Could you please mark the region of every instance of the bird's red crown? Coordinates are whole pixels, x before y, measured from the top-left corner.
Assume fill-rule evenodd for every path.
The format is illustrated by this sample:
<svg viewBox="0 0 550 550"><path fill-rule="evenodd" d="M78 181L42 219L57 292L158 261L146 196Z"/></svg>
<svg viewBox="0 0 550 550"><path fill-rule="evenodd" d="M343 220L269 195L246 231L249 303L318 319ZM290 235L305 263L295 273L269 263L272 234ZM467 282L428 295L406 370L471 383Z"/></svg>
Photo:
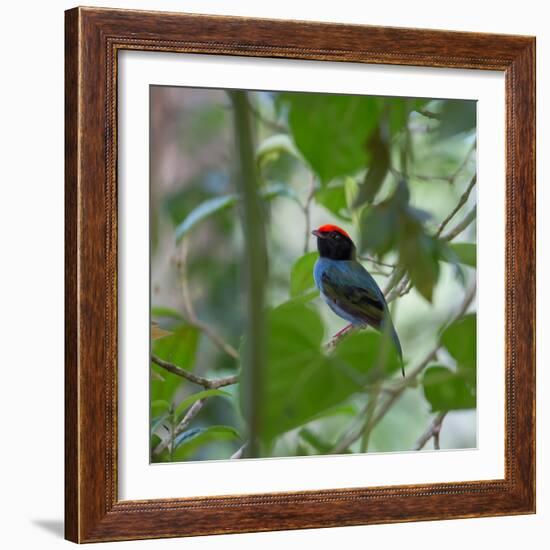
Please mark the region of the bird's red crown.
<svg viewBox="0 0 550 550"><path fill-rule="evenodd" d="M350 238L349 234L341 228L335 225L331 224L326 224L324 225L319 227L317 231L321 233L329 233L333 231L336 231L348 238Z"/></svg>

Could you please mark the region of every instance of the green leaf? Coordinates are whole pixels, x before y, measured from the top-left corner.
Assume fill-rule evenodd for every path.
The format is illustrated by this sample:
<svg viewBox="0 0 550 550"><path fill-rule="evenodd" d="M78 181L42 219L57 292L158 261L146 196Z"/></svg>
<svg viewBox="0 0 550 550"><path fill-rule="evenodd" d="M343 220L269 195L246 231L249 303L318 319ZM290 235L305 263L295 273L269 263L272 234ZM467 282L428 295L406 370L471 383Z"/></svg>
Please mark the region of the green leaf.
<svg viewBox="0 0 550 550"><path fill-rule="evenodd" d="M412 283L426 300L432 302L433 290L439 278L439 252L440 248L437 239L425 233L419 224L409 224L410 230L404 233L399 245L400 260L408 271Z"/></svg>
<svg viewBox="0 0 550 550"><path fill-rule="evenodd" d="M268 137L259 145L256 151L256 159L259 167L263 167L268 163L276 160L284 153L296 158L301 159L301 156L289 135L285 134L276 134Z"/></svg>
<svg viewBox="0 0 550 550"><path fill-rule="evenodd" d="M173 333L169 336L156 340L152 344L152 352L160 358L175 364L184 369L189 370L193 369L199 336L199 331L194 327L186 325L181 325L173 329ZM162 399L170 402L177 388L186 381L180 377L165 370L151 362L151 368L162 376L162 380L151 380L151 401Z"/></svg>
<svg viewBox="0 0 550 550"><path fill-rule="evenodd" d="M360 187L358 195L355 201L355 205L358 206L366 202L370 203L373 201L388 173L390 166L390 151L389 144L380 127L377 127L368 141L368 147L371 157L371 161L363 183Z"/></svg>
<svg viewBox="0 0 550 550"><path fill-rule="evenodd" d="M342 181L329 185L317 190L315 193L315 198L316 202L324 207L340 219L346 221L351 221L347 208L345 185Z"/></svg>
<svg viewBox="0 0 550 550"><path fill-rule="evenodd" d="M234 428L230 426L220 425L216 425L205 428L194 428L179 434L174 440L174 447L176 448L180 447L183 443L189 442L190 440L200 438L201 443L212 441L220 441L236 439L241 439L239 432Z"/></svg>
<svg viewBox="0 0 550 550"><path fill-rule="evenodd" d="M458 371L471 385L475 386L476 382L476 354L477 346L476 335L477 331L476 326L476 314L469 314L449 325L443 332L441 336L441 342L456 361Z"/></svg>
<svg viewBox="0 0 550 550"><path fill-rule="evenodd" d="M232 207L236 205L239 199L238 195L232 194L206 200L197 207L176 227L175 234L177 244L186 235L198 224L210 216ZM283 183L275 182L267 185L261 189L260 194L265 200L271 200L274 198L284 196L290 198L300 204L299 199L293 189Z"/></svg>
<svg viewBox="0 0 550 550"><path fill-rule="evenodd" d="M337 405L321 412L317 415L312 418L312 422L313 421L333 416L355 416L357 413L357 409L352 405Z"/></svg>
<svg viewBox="0 0 550 550"><path fill-rule="evenodd" d="M329 454L334 445L328 442L322 440L318 435L308 428L304 428L299 431L299 436L314 449L321 454Z"/></svg>
<svg viewBox="0 0 550 550"><path fill-rule="evenodd" d="M349 210L353 210L355 205L357 201L356 201L359 191L359 185L355 179L351 177L346 177L344 181L345 195L346 205Z"/></svg>
<svg viewBox="0 0 550 550"><path fill-rule="evenodd" d="M476 120L477 102L473 100L444 100L440 114L440 123L438 131L439 138L448 138L461 133L473 130L476 126Z"/></svg>
<svg viewBox="0 0 550 550"><path fill-rule="evenodd" d="M182 321L184 318L181 313L176 310L175 309L163 306L153 306L151 309L151 316L155 318L168 318Z"/></svg>
<svg viewBox="0 0 550 550"><path fill-rule="evenodd" d="M371 382L375 379L381 376L388 376L397 371L401 371L401 362L391 338L387 337L387 344L383 347L383 338L380 333L369 330L357 332L345 337L338 345L335 356L347 368L352 367L358 373L362 373L359 378L355 373L356 379L359 383ZM362 375L368 374L366 378Z"/></svg>
<svg viewBox="0 0 550 550"><path fill-rule="evenodd" d="M439 260L442 254L443 246L438 239L427 233L422 223L430 217L427 213L414 207L409 204L410 195L406 181L400 181L394 193L387 199L378 204L365 209L362 214L361 223L361 248L382 257L392 249L397 249L399 256L399 263L409 274L412 283L426 300L431 301L434 289L439 277Z"/></svg>
<svg viewBox="0 0 550 550"><path fill-rule="evenodd" d="M186 441L190 440L202 433L207 429L205 428L193 428L181 433L174 438L174 449L175 449Z"/></svg>
<svg viewBox="0 0 550 550"><path fill-rule="evenodd" d="M472 267L476 267L477 254L476 245L475 243L450 243L449 247L456 256L459 262L465 265Z"/></svg>
<svg viewBox="0 0 550 550"><path fill-rule="evenodd" d="M305 254L296 261L292 267L290 281L290 297L296 297L311 292L315 290L315 285L313 275L313 268L319 256L317 252L311 252Z"/></svg>
<svg viewBox="0 0 550 550"><path fill-rule="evenodd" d="M230 399L231 394L225 391L218 389L211 389L207 390L201 391L195 393L184 399L179 403L175 411L175 416L178 423L183 415L191 405L200 400L216 396L229 397Z"/></svg>
<svg viewBox="0 0 550 550"><path fill-rule="evenodd" d="M280 98L290 106L289 122L295 143L298 149L318 176L323 184L338 176L350 175L366 166L369 158L366 146L367 141L378 120L378 97L293 93L283 93Z"/></svg>
<svg viewBox="0 0 550 550"><path fill-rule="evenodd" d="M179 460L188 458L204 445L226 441L242 440L241 436L237 430L231 426L219 425L215 425L204 428L193 428L182 433L177 436L174 441L174 458Z"/></svg>
<svg viewBox="0 0 550 550"><path fill-rule="evenodd" d="M299 198L295 192L293 188L284 183L276 182L268 184L260 190L260 195L266 200L271 200L278 197L285 197L289 198L299 204L301 204Z"/></svg>
<svg viewBox="0 0 550 550"><path fill-rule="evenodd" d="M429 368L424 372L422 383L425 397L430 404L432 411L443 411L476 408L476 400L475 389L471 387L459 373L456 373L445 367L437 365Z"/></svg>
<svg viewBox="0 0 550 550"><path fill-rule="evenodd" d="M169 402L163 399L157 399L152 401L150 406L152 415L155 416L169 410L170 406Z"/></svg>
<svg viewBox="0 0 550 550"><path fill-rule="evenodd" d="M365 338L349 343L341 349L347 337L332 355L326 356L322 347L323 324L317 312L304 305L298 305L291 302L282 305L270 312L268 318L269 339L267 353L267 366L264 378L264 395L261 414L262 421L261 436L265 442L269 442L279 435L321 417L323 413L346 401L352 394L362 390L378 357L380 335L373 333L364 333ZM392 358L387 372L399 367Z"/></svg>
<svg viewBox="0 0 550 550"><path fill-rule="evenodd" d="M180 242L183 237L196 225L208 217L212 215L235 205L237 201L237 195L226 195L224 196L216 197L205 201L193 210L176 228L175 234L176 242Z"/></svg>

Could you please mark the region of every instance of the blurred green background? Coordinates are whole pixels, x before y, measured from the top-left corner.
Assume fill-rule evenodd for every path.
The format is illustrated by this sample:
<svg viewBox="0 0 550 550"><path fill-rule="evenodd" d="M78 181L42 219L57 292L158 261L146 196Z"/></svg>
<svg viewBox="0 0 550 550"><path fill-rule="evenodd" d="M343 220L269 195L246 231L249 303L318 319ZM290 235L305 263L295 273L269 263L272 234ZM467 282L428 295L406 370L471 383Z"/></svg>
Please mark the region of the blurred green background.
<svg viewBox="0 0 550 550"><path fill-rule="evenodd" d="M264 208L268 258L268 346L262 405L261 456L298 456L367 451L377 452L476 447L475 239L476 107L475 101L335 95L279 92L247 92L248 114L253 130L259 194ZM238 213L241 202L235 182L238 172L233 106L226 91L152 86L151 91L151 289L152 351L151 376L151 462L240 458L246 453L247 423L242 412L240 382L215 387L221 378L239 375L246 297L243 284L244 238ZM404 352L406 379L402 379L396 358L390 354L381 374L372 372L381 340L372 329L351 335L327 350L326 343L346 323L329 310L313 287L312 267L317 255L311 229L333 222L348 231L357 245L360 259L386 293ZM194 383L166 369L164 362L208 379L209 385Z"/></svg>

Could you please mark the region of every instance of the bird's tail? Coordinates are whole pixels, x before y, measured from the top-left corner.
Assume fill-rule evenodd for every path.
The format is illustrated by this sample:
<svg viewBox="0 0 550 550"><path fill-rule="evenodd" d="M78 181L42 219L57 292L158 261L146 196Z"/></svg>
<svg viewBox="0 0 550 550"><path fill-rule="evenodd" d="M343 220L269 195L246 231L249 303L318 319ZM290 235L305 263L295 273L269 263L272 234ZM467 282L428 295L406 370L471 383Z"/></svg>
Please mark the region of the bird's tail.
<svg viewBox="0 0 550 550"><path fill-rule="evenodd" d="M403 356L402 349L398 335L389 316L388 315L387 322L389 323L387 329L382 325L382 333L387 332L391 338L398 354L401 366L401 370L403 377L405 376Z"/></svg>
<svg viewBox="0 0 550 550"><path fill-rule="evenodd" d="M402 350L402 349L399 338L393 324L391 326L391 337L394 344L398 353L401 365L401 370L403 378L405 376L404 365Z"/></svg>

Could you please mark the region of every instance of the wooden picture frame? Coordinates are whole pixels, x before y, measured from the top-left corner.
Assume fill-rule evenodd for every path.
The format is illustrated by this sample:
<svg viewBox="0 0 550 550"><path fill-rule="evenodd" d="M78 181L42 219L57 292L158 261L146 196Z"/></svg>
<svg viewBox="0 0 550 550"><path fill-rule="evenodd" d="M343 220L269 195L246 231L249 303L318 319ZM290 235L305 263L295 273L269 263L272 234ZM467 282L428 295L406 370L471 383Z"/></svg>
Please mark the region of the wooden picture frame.
<svg viewBox="0 0 550 550"><path fill-rule="evenodd" d="M535 513L535 41L534 37L225 17L88 8L75 8L66 12L66 132L66 366L65 393L66 483L65 512L66 538L75 542L90 542L368 524ZM464 68L504 72L506 85L506 345L505 478L480 481L263 494L136 501L120 501L117 494L117 63L117 53L125 49L204 54L216 54L414 66Z"/></svg>

